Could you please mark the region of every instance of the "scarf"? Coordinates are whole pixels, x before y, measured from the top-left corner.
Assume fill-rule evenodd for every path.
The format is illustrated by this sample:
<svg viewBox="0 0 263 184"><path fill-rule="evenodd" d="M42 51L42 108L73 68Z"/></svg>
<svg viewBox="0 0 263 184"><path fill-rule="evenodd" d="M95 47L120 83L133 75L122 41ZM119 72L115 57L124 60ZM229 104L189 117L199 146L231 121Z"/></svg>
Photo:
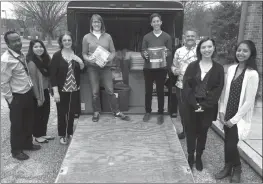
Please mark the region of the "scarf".
<svg viewBox="0 0 263 184"><path fill-rule="evenodd" d="M48 77L49 77L50 74L48 65L49 61L45 61L45 59L44 61L45 57L42 62L38 57L34 55L32 58L32 60L35 64L42 74L43 76Z"/></svg>

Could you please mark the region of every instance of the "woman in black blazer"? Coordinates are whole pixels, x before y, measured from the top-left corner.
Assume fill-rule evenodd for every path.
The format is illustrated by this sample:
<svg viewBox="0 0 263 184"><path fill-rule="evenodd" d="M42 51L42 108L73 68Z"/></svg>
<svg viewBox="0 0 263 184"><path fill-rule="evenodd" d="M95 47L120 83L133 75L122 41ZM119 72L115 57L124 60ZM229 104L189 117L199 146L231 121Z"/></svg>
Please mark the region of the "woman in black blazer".
<svg viewBox="0 0 263 184"><path fill-rule="evenodd" d="M73 134L73 125L75 114L79 112L79 101L80 79L80 70L84 68L84 64L82 60L77 56L75 54L73 50L73 42L72 37L70 32L66 32L59 37L58 42L61 49L55 53L52 58L50 66L50 78L56 104L57 105L58 133L60 137L60 144L67 144L69 140Z"/></svg>
<svg viewBox="0 0 263 184"><path fill-rule="evenodd" d="M185 112L185 123L187 142L188 162L190 167L192 168L194 163L194 154L196 151L196 169L200 171L204 168L203 167L201 157L205 148L208 130L211 125L213 120L216 120L218 108L218 101L220 97L224 84L224 71L223 67L212 59L216 52L215 41L209 38L205 38L200 41L197 47L196 54L197 52L197 61L192 62L187 68L184 76L183 83L183 96L185 100L186 107Z"/></svg>

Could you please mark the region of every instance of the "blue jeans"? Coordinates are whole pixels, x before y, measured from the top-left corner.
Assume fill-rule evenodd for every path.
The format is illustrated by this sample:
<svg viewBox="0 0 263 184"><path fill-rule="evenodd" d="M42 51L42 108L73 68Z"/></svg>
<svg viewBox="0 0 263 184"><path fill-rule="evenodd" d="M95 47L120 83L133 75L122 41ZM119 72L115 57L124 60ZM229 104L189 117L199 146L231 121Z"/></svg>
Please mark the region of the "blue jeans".
<svg viewBox="0 0 263 184"><path fill-rule="evenodd" d="M112 112L115 113L119 112L118 102L114 93L113 85L112 74L111 70L109 67L101 68L94 66L89 66L87 70L88 70L88 73L91 86L92 94L92 101L93 111L96 112L101 112L100 93L100 82L102 82L103 88L104 86L106 92L108 95L108 101Z"/></svg>

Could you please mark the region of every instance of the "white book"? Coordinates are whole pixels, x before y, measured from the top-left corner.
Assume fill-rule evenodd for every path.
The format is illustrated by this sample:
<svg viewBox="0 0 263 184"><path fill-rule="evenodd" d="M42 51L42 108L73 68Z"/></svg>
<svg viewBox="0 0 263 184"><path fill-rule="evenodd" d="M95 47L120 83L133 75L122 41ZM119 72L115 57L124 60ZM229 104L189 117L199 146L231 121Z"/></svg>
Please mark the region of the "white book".
<svg viewBox="0 0 263 184"><path fill-rule="evenodd" d="M96 58L96 64L100 66L100 67L104 67L107 63L108 60L107 60L110 54L110 52L101 46L98 46L92 55L92 56Z"/></svg>

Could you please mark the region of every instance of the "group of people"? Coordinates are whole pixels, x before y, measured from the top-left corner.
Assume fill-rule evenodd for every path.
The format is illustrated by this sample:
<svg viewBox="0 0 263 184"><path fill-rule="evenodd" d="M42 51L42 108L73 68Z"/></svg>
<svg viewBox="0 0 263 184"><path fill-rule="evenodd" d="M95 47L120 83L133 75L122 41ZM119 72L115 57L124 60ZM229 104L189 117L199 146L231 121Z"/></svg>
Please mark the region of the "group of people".
<svg viewBox="0 0 263 184"><path fill-rule="evenodd" d="M151 119L151 111L153 84L155 80L158 100L158 112L157 123L161 125L164 121L164 87L167 74L177 76L176 85L176 94L183 131L177 135L182 139L186 137L189 167L193 168L194 162L197 170L203 170L202 155L205 149L208 129L218 116L225 132L225 168L216 175L217 180L232 174L231 182L240 182L241 165L237 145L239 140L246 136L250 127L259 80L256 63L256 51L255 44L249 40L242 41L237 45L235 53L235 64L229 67L225 75L223 66L215 61L216 48L215 41L210 38L204 38L196 45L197 32L193 30L185 30L184 45L176 50L173 57L172 50L172 37L161 29L162 21L160 14L155 13L150 16L150 23L154 30L143 37L141 55L145 60L143 72L145 81L145 114L143 118L144 123ZM50 92L56 102L57 110L58 132L61 144L68 144L73 134L73 125L75 114L79 113L80 83L80 72L86 65L92 92L93 122L99 122L101 108L99 90L101 81L109 97L109 103L114 116L129 122L130 117L120 111L113 88L112 74L110 69L111 63L115 56L114 44L110 34L105 32L105 27L102 17L95 13L90 20L90 32L84 36L82 43L82 56L83 60L74 53L73 37L70 32L66 32L59 37L58 41L60 48L51 59L42 40L31 40L26 58L21 51L22 45L19 33L12 31L6 32L4 38L8 48L1 57L1 91L10 108L11 133L10 139L12 156L19 160L25 160L30 157L22 150L39 150L42 146L33 144L32 134L36 142L46 143L55 138L46 135L50 109ZM147 49L152 47L165 47L166 63L157 68L152 68ZM99 45L110 52L106 65L102 68L96 64L96 59L92 55Z"/></svg>
<svg viewBox="0 0 263 184"><path fill-rule="evenodd" d="M196 45L197 32L191 29L185 31L184 41L184 45L175 51L171 66L169 63L169 56L171 56L172 46L172 41L170 35L161 30L162 21L160 14L154 13L150 19L153 31L144 36L142 46L142 55L145 59L144 69L145 85L145 108L146 112L143 118L144 121L149 121L151 112L152 84L155 80L158 99L158 113L160 114L157 119L158 124L163 124L164 86L165 80L167 73L171 72L177 79L175 83L176 89L176 103L178 103L180 117L183 129L178 135L179 139L186 138L188 157L188 162L191 169L195 162L196 170L203 171L203 163L201 158L205 148L208 130L211 126L213 121L216 121L218 116L225 134L224 146L225 160L225 165L223 169L215 175L215 179L221 179L231 175L230 182L239 183L241 175L241 166L240 157L237 145L239 140L244 139L248 134L251 124L256 96L259 83L259 77L256 62L256 58L257 54L255 44L250 40L244 40L238 43L234 55L235 55L234 64L229 67L226 72L221 64L215 61L216 49L215 41L211 38L204 38ZM167 61L167 65L161 68L155 69L149 67L150 63L148 57L147 48L165 46L167 50L166 55Z"/></svg>
<svg viewBox="0 0 263 184"><path fill-rule="evenodd" d="M105 27L101 16L97 15L93 15L90 21L90 33L84 36L83 41L83 57L84 61L74 53L74 49L73 38L70 32L67 31L58 38L58 42L60 49L54 53L51 59L44 44L41 40L31 40L29 44L29 48L26 56L21 52L22 46L20 35L14 31L9 31L5 33L4 38L8 48L1 57L1 91L10 109L11 133L10 139L12 156L19 160L25 160L30 157L22 151L25 150L31 150L33 151L41 149L40 145L33 144L33 137L36 142L41 143L47 143L52 140L56 137L46 135L48 122L50 113L50 93L53 97L57 108L57 122L58 134L60 138L60 143L64 145L68 144L73 134L73 127L75 115L80 113L80 74L82 69L87 65L92 92L92 102L94 113L92 119L95 122L99 121L100 113L101 112L99 91L101 80L109 97L109 101L111 109L115 117L118 117L123 120L129 121L130 117L122 113L119 109L117 100L114 93L110 62L115 58L115 48L111 36L105 32ZM111 53L107 60L107 64L102 68L95 63L95 58L90 57L98 45L102 46Z"/></svg>

